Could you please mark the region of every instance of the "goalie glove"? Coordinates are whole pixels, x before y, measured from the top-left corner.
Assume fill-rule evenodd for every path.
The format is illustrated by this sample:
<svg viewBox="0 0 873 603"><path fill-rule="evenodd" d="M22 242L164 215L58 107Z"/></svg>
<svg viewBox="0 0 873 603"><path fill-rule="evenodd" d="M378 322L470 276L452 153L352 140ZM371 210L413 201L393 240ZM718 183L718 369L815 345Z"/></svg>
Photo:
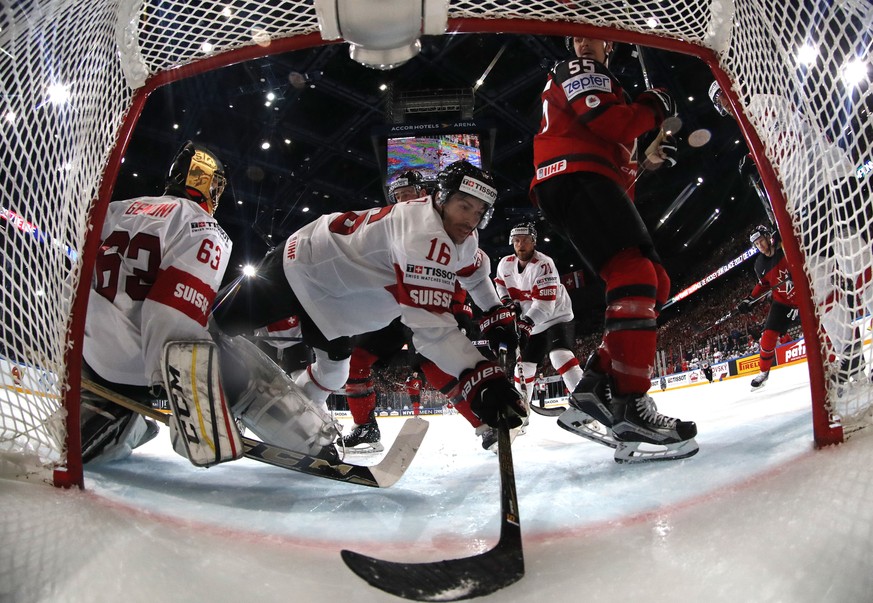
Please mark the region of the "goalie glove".
<svg viewBox="0 0 873 603"><path fill-rule="evenodd" d="M480 329L483 336L488 339L490 348L496 354L502 345L513 352L518 344L518 337L516 330L515 312L511 306L499 305L486 312L480 321Z"/></svg>
<svg viewBox="0 0 873 603"><path fill-rule="evenodd" d="M461 401L456 403L457 408L467 404L476 418L492 427L497 427L501 416L505 417L510 428L520 426L527 414L523 401L519 393L511 384L502 368L494 362L484 361L477 364L475 368L466 371L459 376L458 390Z"/></svg>
<svg viewBox="0 0 873 603"><path fill-rule="evenodd" d="M669 93L665 89L659 88L646 90L637 97L636 102L647 106L654 110L659 120L659 124L669 117L677 116L677 106L675 101Z"/></svg>
<svg viewBox="0 0 873 603"><path fill-rule="evenodd" d="M747 297L739 302L736 308L738 312L743 314L751 312L752 306L752 299Z"/></svg>

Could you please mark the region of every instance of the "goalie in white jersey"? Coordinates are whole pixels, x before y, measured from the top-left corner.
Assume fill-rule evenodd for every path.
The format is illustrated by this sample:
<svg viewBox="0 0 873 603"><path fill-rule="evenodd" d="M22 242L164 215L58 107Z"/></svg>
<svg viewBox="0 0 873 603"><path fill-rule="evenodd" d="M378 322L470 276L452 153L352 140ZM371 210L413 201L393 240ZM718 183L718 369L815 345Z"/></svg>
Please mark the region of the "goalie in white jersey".
<svg viewBox="0 0 873 603"><path fill-rule="evenodd" d="M161 357L164 344L172 340L211 340L205 327L212 303L224 275L233 244L213 216L226 182L223 164L208 148L188 141L176 156L170 169L164 197L143 197L110 203L102 229L86 319L83 352L83 376L120 393L142 401L150 401L151 386L162 386ZM156 436L157 425L128 410L83 394L82 411L83 460L113 460L130 455L130 450Z"/></svg>
<svg viewBox="0 0 873 603"><path fill-rule="evenodd" d="M578 360L572 352L575 336L572 306L568 293L560 280L554 260L536 249L537 235L535 226L531 223L521 223L510 231L509 243L514 249L514 254L503 257L498 264L494 280L497 291L504 303L513 303L517 309L522 376L527 405L530 405L538 368L548 354L551 364L563 380L568 390L573 392L583 373Z"/></svg>
<svg viewBox="0 0 873 603"><path fill-rule="evenodd" d="M284 243L266 255L258 270L258 278L248 279L221 295L222 302L213 314L218 328L230 335L247 332L290 314L298 314L305 343L314 347L316 360L297 381L311 399L323 402L331 392L342 389L349 374L350 336L382 329L398 317L412 330L416 350L458 381L462 402L483 422L496 427L500 416L505 414L512 428L519 425L526 413L520 398L496 363L485 359L459 330L450 308L457 280L466 289L479 307L488 309L481 327L497 347L502 342L514 348L516 341L514 318L509 308L502 306L490 281L490 261L478 248L478 228L486 226L498 194L489 175L464 160L450 165L440 174L437 198L400 203L367 211L336 213L323 216L291 235Z"/></svg>

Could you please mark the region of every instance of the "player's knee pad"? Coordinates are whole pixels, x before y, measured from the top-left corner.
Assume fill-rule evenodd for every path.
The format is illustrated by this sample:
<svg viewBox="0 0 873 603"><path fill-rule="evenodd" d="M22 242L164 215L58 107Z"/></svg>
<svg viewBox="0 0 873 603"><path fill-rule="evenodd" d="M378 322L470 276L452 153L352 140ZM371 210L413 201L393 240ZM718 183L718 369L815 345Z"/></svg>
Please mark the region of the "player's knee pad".
<svg viewBox="0 0 873 603"><path fill-rule="evenodd" d="M328 395L342 388L348 379L349 373L350 360L348 356L342 359L334 359L326 352L316 348L315 353L316 361L308 367L306 371L296 380L296 384L301 387L307 397L318 404L325 405Z"/></svg>
<svg viewBox="0 0 873 603"><path fill-rule="evenodd" d="M649 329L655 330L656 326L655 306L658 293L658 276L653 262L642 255L638 249L632 247L612 257L600 273L606 284L606 330Z"/></svg>

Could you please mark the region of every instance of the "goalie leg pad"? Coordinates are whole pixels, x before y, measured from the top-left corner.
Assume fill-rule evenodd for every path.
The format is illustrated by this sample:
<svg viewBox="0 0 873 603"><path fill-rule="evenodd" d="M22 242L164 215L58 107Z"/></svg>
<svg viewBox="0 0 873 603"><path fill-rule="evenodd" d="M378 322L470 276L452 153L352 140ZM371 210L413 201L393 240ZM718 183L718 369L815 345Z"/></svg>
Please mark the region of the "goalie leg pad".
<svg viewBox="0 0 873 603"><path fill-rule="evenodd" d="M325 408L312 402L284 371L253 343L241 337L227 338L221 337L219 341L224 375L234 372L235 387L229 390L233 415L263 441L273 445L308 454L316 454L327 446L331 447L339 434L334 421ZM246 375L244 385L241 375Z"/></svg>
<svg viewBox="0 0 873 603"><path fill-rule="evenodd" d="M170 424L171 438L176 451L184 450L185 454L195 466L207 467L220 463L240 458L244 452L240 435L226 400L219 376L218 367L217 347L211 341L176 341L166 343L163 352L162 371L172 413Z"/></svg>

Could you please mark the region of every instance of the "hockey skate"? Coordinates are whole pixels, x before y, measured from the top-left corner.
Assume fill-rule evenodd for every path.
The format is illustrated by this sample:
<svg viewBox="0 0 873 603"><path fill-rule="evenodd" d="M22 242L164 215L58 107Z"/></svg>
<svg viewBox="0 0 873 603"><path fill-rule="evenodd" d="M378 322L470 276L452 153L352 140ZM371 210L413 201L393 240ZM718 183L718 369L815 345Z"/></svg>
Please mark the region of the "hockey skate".
<svg viewBox="0 0 873 603"><path fill-rule="evenodd" d="M696 423L688 421L683 421L660 414L653 399L645 394L631 394L623 396L616 396L613 400L612 409L616 420L612 427L612 433L618 444L614 457L617 463L632 463L683 459L695 455L700 448L694 439L697 433Z"/></svg>
<svg viewBox="0 0 873 603"><path fill-rule="evenodd" d="M618 444L613 436L611 427L615 421L612 409L611 378L607 375L593 369L594 355L592 354L586 363L583 375L569 399L570 406L558 419L558 425L564 429L582 437L612 448L617 448Z"/></svg>
<svg viewBox="0 0 873 603"><path fill-rule="evenodd" d="M769 369L768 371L762 372L754 378L751 382L751 391L755 391L763 387L766 383L769 377Z"/></svg>
<svg viewBox="0 0 873 603"><path fill-rule="evenodd" d="M476 435L482 438L482 448L491 452L498 453L498 434L497 429L491 427L486 424L483 424L476 428ZM528 424L526 418L524 423L519 427L513 428L509 430L510 443L514 442L517 435L523 435Z"/></svg>
<svg viewBox="0 0 873 603"><path fill-rule="evenodd" d="M482 424L476 428L476 436L481 437L482 448L489 451L496 452L497 450L497 442L498 440L497 431L486 424Z"/></svg>
<svg viewBox="0 0 873 603"><path fill-rule="evenodd" d="M858 381L864 378L865 374L864 369L866 362L863 350L863 342L857 341L850 346L848 346L843 358L840 363L838 371L833 377L837 383L848 383L852 381Z"/></svg>
<svg viewBox="0 0 873 603"><path fill-rule="evenodd" d="M367 423L356 425L348 435L341 437L336 444L349 452L358 453L371 453L384 451L384 447L381 443L381 435L380 430L373 414L371 414Z"/></svg>

